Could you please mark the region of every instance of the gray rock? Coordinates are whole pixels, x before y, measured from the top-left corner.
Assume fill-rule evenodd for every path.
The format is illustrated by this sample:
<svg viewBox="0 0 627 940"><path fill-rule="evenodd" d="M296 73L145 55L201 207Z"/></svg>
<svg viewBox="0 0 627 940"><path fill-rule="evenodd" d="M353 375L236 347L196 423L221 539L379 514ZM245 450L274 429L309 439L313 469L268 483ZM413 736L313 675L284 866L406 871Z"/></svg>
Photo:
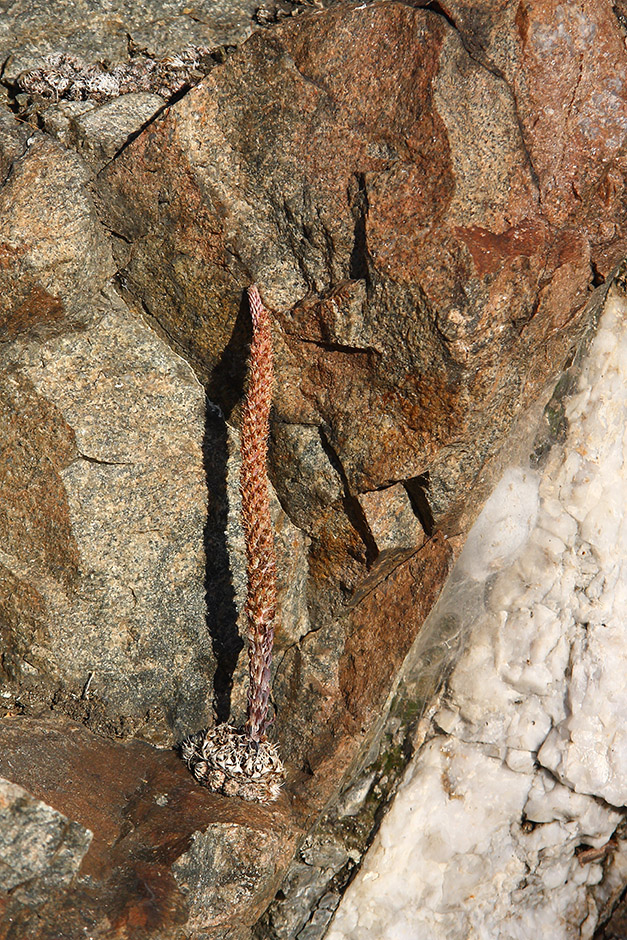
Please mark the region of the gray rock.
<svg viewBox="0 0 627 940"><path fill-rule="evenodd" d="M339 895L329 892L321 901L319 906L314 912L309 922L297 935L297 940L320 940L324 935L326 929L340 900Z"/></svg>
<svg viewBox="0 0 627 940"><path fill-rule="evenodd" d="M417 517L405 487L400 483L384 489L362 494L358 498L365 516L366 522L374 540L379 553L402 548L420 547L426 540L427 536Z"/></svg>
<svg viewBox="0 0 627 940"><path fill-rule="evenodd" d="M320 518L328 507L341 498L344 492L344 486L340 474L331 461L318 428L304 425L276 424L272 429L272 446L274 459L284 465L284 471L276 480L278 493L284 504L288 505L291 518L301 529L311 535L315 535L320 526Z"/></svg>
<svg viewBox="0 0 627 940"><path fill-rule="evenodd" d="M0 779L0 897L9 895L24 904L35 905L42 902L52 892L61 890L73 880L92 841L92 832L36 798L22 787L5 779Z"/></svg>
<svg viewBox="0 0 627 940"><path fill-rule="evenodd" d="M339 818L356 816L363 808L365 801L374 781L376 775L374 771L362 778L358 778L354 785L348 788L342 795L338 801L337 808L337 813Z"/></svg>
<svg viewBox="0 0 627 940"><path fill-rule="evenodd" d="M113 256L106 231L98 220L89 187L92 172L79 157L67 151L59 143L32 129L26 135L21 124L13 118L3 122L7 133L0 140L0 147L4 147L10 170L0 191L0 236L3 264L0 268L0 324L6 326L0 351L0 363L4 365L19 361L24 344L34 337L81 329L88 310L115 272ZM21 140L22 144L16 154L15 140Z"/></svg>
<svg viewBox="0 0 627 940"><path fill-rule="evenodd" d="M251 925L264 910L264 901L276 880L276 867L270 860L279 858L284 851L281 832L258 828L240 821L231 824L221 821L193 834L190 848L176 860L172 867L172 873L179 888L189 901L188 925L193 929L206 928L210 923L228 925L235 909L244 912Z"/></svg>
<svg viewBox="0 0 627 940"><path fill-rule="evenodd" d="M33 638L25 658L44 686L54 682L79 694L90 676L89 700L100 702L108 713L141 725L150 712L152 728L142 733L165 744L207 720L211 693L211 645L205 624L203 585L204 554L202 544L205 496L201 448L205 396L190 369L147 328L134 319L113 292L91 310L90 322L81 333L71 333L24 351L14 400L16 409L30 394L33 409L53 400L55 411L74 441L75 453L58 474L59 498L64 505L64 530L73 547L72 591L43 557L34 558L23 543L1 557L10 573L37 594L45 611L39 636ZM18 674L24 667L17 656L12 665ZM34 535L34 550L45 535ZM44 492L40 512L46 512Z"/></svg>
<svg viewBox="0 0 627 940"><path fill-rule="evenodd" d="M242 42L250 32L255 11L259 4L254 0L221 0L217 3L206 0L201 0L191 8L184 8L175 0L163 0L158 4L147 4L138 0L113 0L105 5L93 0L59 0L53 4L17 0L3 12L0 22L0 57L8 60L4 75L5 80L13 80L24 70L41 65L45 56L54 53L68 53L81 57L88 63L105 60L115 63L128 61L130 40L138 49L147 49L154 57L179 52L188 45L216 47Z"/></svg>
<svg viewBox="0 0 627 940"><path fill-rule="evenodd" d="M41 703L59 694L71 712L109 730L136 732L166 744L208 721L211 704L212 646L205 621L203 528L205 523L206 487L203 466L204 392L189 366L127 308L113 289L105 288L114 270L107 235L97 219L88 190L89 172L80 159L35 131L25 143L0 194L2 248L0 322L5 325L0 346L1 503L0 608L9 627L3 672Z"/></svg>
<svg viewBox="0 0 627 940"><path fill-rule="evenodd" d="M164 105L163 99L157 95L144 92L135 92L112 100L98 106L92 102L78 101L65 101L44 111L42 115L42 121L44 128L68 146L79 151L94 168L99 170L116 154L132 135L138 133L142 128Z"/></svg>
<svg viewBox="0 0 627 940"><path fill-rule="evenodd" d="M255 936L261 940L265 932L277 940L288 940L301 936L301 932L315 930L310 914L322 906L328 915L315 918L317 925L328 923L333 911L327 912L329 897L328 887L334 877L348 862L349 855L340 838L325 833L307 838L301 848L297 858L292 864L281 890L287 897L281 902L272 904L269 921L265 921L256 928Z"/></svg>

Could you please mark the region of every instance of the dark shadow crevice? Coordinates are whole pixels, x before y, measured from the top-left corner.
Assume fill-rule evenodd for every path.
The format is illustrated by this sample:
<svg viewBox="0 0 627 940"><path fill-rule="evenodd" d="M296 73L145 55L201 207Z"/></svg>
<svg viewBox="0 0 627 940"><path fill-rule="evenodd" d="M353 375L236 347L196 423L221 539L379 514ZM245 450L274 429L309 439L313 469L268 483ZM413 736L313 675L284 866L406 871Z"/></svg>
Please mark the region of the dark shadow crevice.
<svg viewBox="0 0 627 940"><path fill-rule="evenodd" d="M244 291L232 335L210 379L207 390L205 433L203 443L203 457L208 496L208 508L204 539L206 559L205 574L205 586L207 610L207 623L216 663L213 685L215 717L218 723L227 722L230 716L233 678L244 642L238 631L238 618L231 572L227 536L229 504L228 497L228 471L229 447L226 417L242 398L245 381L247 357L251 336L251 326L247 299Z"/></svg>
<svg viewBox="0 0 627 940"><path fill-rule="evenodd" d="M207 611L207 625L216 662L215 674L213 679L214 709L217 723L229 721L233 677L244 642L238 632L235 596L231 578L230 561L226 535L228 519L227 470L229 456L227 426L221 411L211 401L207 400L205 431L203 443L203 457L208 493L208 509L204 535L204 545L206 558L205 575L205 588Z"/></svg>
<svg viewBox="0 0 627 940"><path fill-rule="evenodd" d="M427 494L429 490L429 472L428 471L418 476L404 481L404 485L408 495L414 512L429 539L434 534L434 518L428 500Z"/></svg>
<svg viewBox="0 0 627 940"><path fill-rule="evenodd" d="M333 467L340 477L344 491L342 502L344 510L349 521L363 542L365 550L365 557L367 568L371 567L379 553L373 536L358 498L351 493L347 475L337 452L331 443L322 426L319 431L323 449Z"/></svg>
<svg viewBox="0 0 627 940"><path fill-rule="evenodd" d="M348 195L350 207L354 222L353 239L353 246L351 251L349 267L349 277L353 280L364 280L367 286L370 282L369 265L369 255L367 245L367 231L366 226L369 207L365 176L362 172L353 176L349 189Z"/></svg>

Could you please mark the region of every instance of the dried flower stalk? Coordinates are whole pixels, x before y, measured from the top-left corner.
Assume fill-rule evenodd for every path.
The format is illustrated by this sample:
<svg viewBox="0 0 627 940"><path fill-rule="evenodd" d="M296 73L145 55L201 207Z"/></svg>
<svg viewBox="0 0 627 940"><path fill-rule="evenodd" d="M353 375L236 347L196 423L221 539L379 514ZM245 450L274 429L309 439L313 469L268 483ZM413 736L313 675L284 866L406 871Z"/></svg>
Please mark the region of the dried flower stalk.
<svg viewBox="0 0 627 940"><path fill-rule="evenodd" d="M270 670L277 603L276 580L276 560L271 520L267 471L267 447L273 379L272 340L270 318L261 300L257 287L253 284L248 291L253 331L249 363L249 382L241 426L241 459L240 482L248 580L246 611L248 630L249 682L247 720L244 730L223 724L212 730L191 736L182 744L182 755L198 781L215 791L263 802L276 800L285 774L276 747L266 740L270 688Z"/></svg>
<svg viewBox="0 0 627 940"><path fill-rule="evenodd" d="M253 336L250 353L250 381L241 423L241 458L240 485L242 501L242 523L245 537L248 583L246 610L249 635L249 686L246 731L255 742L260 743L265 737L270 689L270 670L276 610L276 560L271 520L267 473L267 444L273 381L272 337L269 316L262 303L257 287L253 285L248 291L253 327Z"/></svg>

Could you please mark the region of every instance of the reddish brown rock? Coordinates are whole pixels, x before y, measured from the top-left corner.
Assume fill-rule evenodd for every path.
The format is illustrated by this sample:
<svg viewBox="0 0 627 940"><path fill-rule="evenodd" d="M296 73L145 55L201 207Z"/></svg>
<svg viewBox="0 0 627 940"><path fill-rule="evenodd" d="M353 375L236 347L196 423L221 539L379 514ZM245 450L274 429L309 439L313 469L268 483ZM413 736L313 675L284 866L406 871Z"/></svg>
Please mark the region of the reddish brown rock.
<svg viewBox="0 0 627 940"><path fill-rule="evenodd" d="M338 9L255 36L108 167L101 181L109 218L134 248L123 265L131 291L141 296L164 329L181 343L217 398L229 405L218 364L235 324L243 285L257 279L276 315L279 385L275 402L277 422L321 427L353 494L429 473L429 498L436 521L454 530L472 482L521 407L532 402L569 354L595 272L607 273L626 248L620 225L602 235L593 217L603 189L606 219L622 213L620 148L624 139L627 105L620 77L627 66L627 54L609 4L553 20L554 6L507 4L496 11L461 5L459 32L441 14L393 3ZM480 59L468 51L484 42L489 46ZM550 112L562 115L553 134ZM171 194L165 203L161 198L166 179Z"/></svg>
<svg viewBox="0 0 627 940"><path fill-rule="evenodd" d="M270 809L214 795L197 786L177 755L137 742L115 743L90 733L83 727L66 720L49 721L15 718L0 722L0 775L11 782L3 785L12 802L0 795L0 813L13 834L9 854L2 858L12 865L10 878L4 870L0 885L0 937L7 940L76 940L87 935L96 940L146 940L199 940L240 937L254 923L274 894L283 869L293 851L296 832L286 796ZM32 845L34 831L41 847Z"/></svg>

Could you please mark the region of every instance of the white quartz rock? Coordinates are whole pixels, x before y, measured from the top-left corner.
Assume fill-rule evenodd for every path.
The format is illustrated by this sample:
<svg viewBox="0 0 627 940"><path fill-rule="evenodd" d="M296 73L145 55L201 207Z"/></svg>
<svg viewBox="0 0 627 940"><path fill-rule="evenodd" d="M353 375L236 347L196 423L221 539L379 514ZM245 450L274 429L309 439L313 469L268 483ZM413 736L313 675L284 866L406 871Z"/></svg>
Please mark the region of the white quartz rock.
<svg viewBox="0 0 627 940"><path fill-rule="evenodd" d="M561 784L545 770L535 775L523 812L526 819L531 822L544 823L559 821L566 823L576 822L576 836L588 845L597 848L607 843L622 817L620 813L611 811L602 803L577 793Z"/></svg>
<svg viewBox="0 0 627 940"><path fill-rule="evenodd" d="M548 937L552 940L591 940L598 921L598 904L619 893L627 871L627 855L612 837L622 817L617 808L627 804L627 558L627 302L611 292L580 377L579 388L565 405L570 425L565 447L554 447L541 473L521 468L508 472L479 517L458 563L422 632L428 638L446 618L455 620L463 651L451 672L433 718L433 736L418 750L362 867L343 898L327 935L327 940L517 940Z"/></svg>
<svg viewBox="0 0 627 940"><path fill-rule="evenodd" d="M469 534L456 568L457 577L464 576L484 581L488 571L500 568L516 554L521 545L525 543L536 516L538 507L538 475L533 471L514 468L507 471L488 500L489 511L481 514Z"/></svg>
<svg viewBox="0 0 627 940"><path fill-rule="evenodd" d="M572 672L568 690L569 715L548 736L538 754L538 760L578 792L596 794L614 806L624 806L627 802L627 731L625 721L627 714L627 653L624 624L592 625L574 641Z"/></svg>
<svg viewBox="0 0 627 940"><path fill-rule="evenodd" d="M327 936L331 940L400 940L405 937L468 937L475 906L487 913L497 905L504 887L513 890L525 875L524 862L518 858L510 832L510 819L521 814L533 777L513 772L499 761L486 756L480 748L438 735L424 748L416 762L410 766L383 827L376 853L368 855L359 877L364 887L357 904L343 903Z"/></svg>

